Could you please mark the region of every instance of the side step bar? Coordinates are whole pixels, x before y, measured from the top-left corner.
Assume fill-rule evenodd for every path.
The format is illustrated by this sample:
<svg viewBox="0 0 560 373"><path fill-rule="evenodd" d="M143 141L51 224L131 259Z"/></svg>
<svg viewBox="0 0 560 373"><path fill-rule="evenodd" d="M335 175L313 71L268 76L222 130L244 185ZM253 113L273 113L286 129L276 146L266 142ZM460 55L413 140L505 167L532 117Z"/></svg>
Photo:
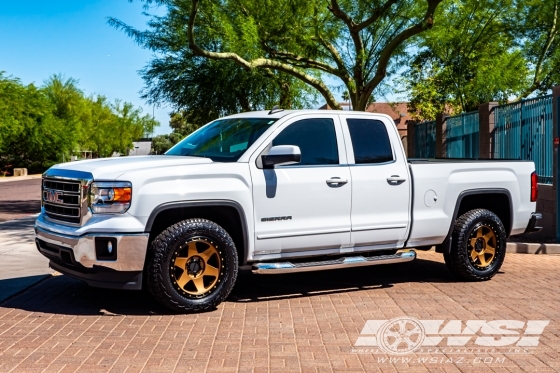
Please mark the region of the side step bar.
<svg viewBox="0 0 560 373"><path fill-rule="evenodd" d="M310 262L295 263L287 262L259 263L254 264L252 268L252 272L258 274L277 274L303 272L354 267L408 262L416 258L416 251L407 251L405 252L399 252L395 254L370 257L357 256L345 257L333 260Z"/></svg>

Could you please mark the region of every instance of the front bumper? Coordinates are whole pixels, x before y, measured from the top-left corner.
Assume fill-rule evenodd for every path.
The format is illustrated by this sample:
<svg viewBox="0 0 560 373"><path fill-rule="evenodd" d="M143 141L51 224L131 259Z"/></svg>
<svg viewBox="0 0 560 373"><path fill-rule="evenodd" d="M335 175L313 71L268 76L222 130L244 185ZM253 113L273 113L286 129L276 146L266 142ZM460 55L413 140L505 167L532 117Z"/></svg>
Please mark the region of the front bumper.
<svg viewBox="0 0 560 373"><path fill-rule="evenodd" d="M92 286L97 287L140 290L142 285L142 273L146 256L149 234L145 233L132 234L98 233L76 236L64 235L58 232L53 232L44 227L35 226L35 235L37 247L41 254L50 259L50 267L62 273L85 281ZM102 245L112 241L112 250L110 256L105 252L105 257L100 258Z"/></svg>
<svg viewBox="0 0 560 373"><path fill-rule="evenodd" d="M538 232L542 230L543 229L541 226L537 226L542 218L542 214L538 213L532 213L531 216L530 220L526 229L524 233L526 234L529 233Z"/></svg>

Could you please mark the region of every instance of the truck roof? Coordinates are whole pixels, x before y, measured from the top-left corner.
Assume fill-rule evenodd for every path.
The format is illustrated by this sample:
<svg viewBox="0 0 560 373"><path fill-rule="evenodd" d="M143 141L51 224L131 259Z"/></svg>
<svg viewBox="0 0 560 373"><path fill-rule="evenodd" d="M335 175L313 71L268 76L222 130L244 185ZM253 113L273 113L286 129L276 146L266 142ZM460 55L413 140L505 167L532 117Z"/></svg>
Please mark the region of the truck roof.
<svg viewBox="0 0 560 373"><path fill-rule="evenodd" d="M385 114L379 113L375 113L359 111L330 110L313 110L306 109L302 110L282 110L269 114L269 110L254 111L235 114L227 116L226 118L273 118L278 119L291 114L343 114L347 115L349 114L370 115L390 117Z"/></svg>

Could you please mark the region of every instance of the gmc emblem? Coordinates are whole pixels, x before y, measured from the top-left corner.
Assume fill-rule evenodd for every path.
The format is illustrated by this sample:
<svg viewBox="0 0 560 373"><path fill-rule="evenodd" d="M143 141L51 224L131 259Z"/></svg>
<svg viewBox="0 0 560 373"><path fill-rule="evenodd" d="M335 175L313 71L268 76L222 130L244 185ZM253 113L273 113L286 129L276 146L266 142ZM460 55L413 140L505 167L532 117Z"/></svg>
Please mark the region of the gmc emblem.
<svg viewBox="0 0 560 373"><path fill-rule="evenodd" d="M45 191L44 189L44 200L48 202L61 204L65 202L62 198L64 194L60 191L46 189Z"/></svg>

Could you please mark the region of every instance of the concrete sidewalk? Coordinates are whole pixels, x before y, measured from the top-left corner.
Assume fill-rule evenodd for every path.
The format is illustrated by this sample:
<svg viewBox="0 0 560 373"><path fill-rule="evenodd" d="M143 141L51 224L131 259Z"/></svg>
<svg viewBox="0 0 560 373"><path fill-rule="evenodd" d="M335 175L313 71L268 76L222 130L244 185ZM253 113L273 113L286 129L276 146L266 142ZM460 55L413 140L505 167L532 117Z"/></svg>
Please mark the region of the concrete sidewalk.
<svg viewBox="0 0 560 373"><path fill-rule="evenodd" d="M42 176L42 174L33 174L35 175L30 175L14 177L9 177L11 176L5 177L0 177L0 183L14 181L19 181L36 179L40 179Z"/></svg>
<svg viewBox="0 0 560 373"><path fill-rule="evenodd" d="M48 266L48 260L38 252L34 240L34 232L33 227L37 214L29 217L0 223L0 302L38 282L53 272Z"/></svg>
<svg viewBox="0 0 560 373"><path fill-rule="evenodd" d="M507 253L532 254L560 254L560 244L554 243L533 243L511 242L507 242Z"/></svg>

